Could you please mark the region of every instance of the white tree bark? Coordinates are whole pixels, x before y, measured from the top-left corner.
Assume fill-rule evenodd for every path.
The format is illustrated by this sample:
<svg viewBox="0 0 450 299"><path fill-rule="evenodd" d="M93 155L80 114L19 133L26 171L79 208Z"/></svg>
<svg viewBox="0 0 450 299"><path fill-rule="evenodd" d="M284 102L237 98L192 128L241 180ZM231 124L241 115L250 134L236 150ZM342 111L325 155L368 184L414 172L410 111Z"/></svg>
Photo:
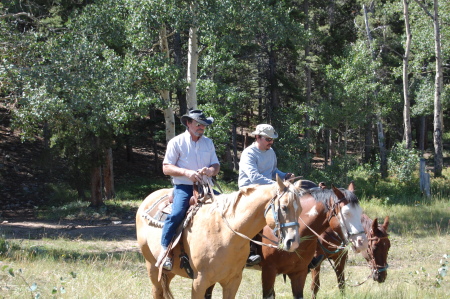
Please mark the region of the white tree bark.
<svg viewBox="0 0 450 299"><path fill-rule="evenodd" d="M434 170L435 176L441 176L443 167L443 114L441 100L441 96L443 83L442 62L440 31L439 19L438 10L438 0L434 0L434 23L435 43L436 65L435 88L434 111L434 133L435 161Z"/></svg>
<svg viewBox="0 0 450 299"><path fill-rule="evenodd" d="M175 136L175 119L171 103L169 94L169 90L160 90L159 92L165 104L164 112L166 137L166 143ZM166 59L169 59L169 50L167 37L167 33L165 24L163 24L160 29L160 48L161 52L165 54Z"/></svg>
<svg viewBox="0 0 450 299"><path fill-rule="evenodd" d="M188 84L186 92L186 100L188 109L197 109L197 96L196 92L197 80L197 71L199 54L198 49L198 44L197 27L191 27L189 31L188 55L187 78L187 82Z"/></svg>
<svg viewBox="0 0 450 299"><path fill-rule="evenodd" d="M385 140L383 124L381 115L378 111L376 114L377 122L378 142L380 154L380 172L382 177L384 178L388 176L387 161L387 153L385 145ZM363 5L364 14L366 30L367 35L370 49L372 54L372 59L376 60L375 53L372 46L372 38L368 20L367 9L365 5ZM374 92L377 93L376 89Z"/></svg>
<svg viewBox="0 0 450 299"><path fill-rule="evenodd" d="M412 147L412 135L411 130L410 111L409 86L408 73L408 68L410 51L411 39L411 33L409 19L409 10L408 8L409 4L407 0L403 0L403 10L405 25L406 36L405 53L403 57L403 82L404 104L403 116L404 120L404 136L405 144L406 148L411 149Z"/></svg>
<svg viewBox="0 0 450 299"><path fill-rule="evenodd" d="M433 21L435 40L436 71L435 80L434 114L434 130L433 134L434 140L434 149L435 153L434 158L434 173L436 177L442 176L443 162L443 113L442 109L441 96L443 84L442 61L440 31L438 8L438 0L434 0L434 14L431 14L423 4L417 0L415 1Z"/></svg>

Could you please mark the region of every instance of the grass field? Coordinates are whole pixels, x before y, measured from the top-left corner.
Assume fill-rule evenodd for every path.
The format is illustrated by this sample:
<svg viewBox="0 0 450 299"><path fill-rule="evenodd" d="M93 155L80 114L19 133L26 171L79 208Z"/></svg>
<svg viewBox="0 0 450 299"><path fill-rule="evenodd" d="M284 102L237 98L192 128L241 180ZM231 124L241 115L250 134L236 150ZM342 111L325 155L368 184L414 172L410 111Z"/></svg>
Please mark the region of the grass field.
<svg viewBox="0 0 450 299"><path fill-rule="evenodd" d="M28 239L20 240L6 238L0 225L0 298L150 298L151 285L146 275L144 262L136 247L129 251L123 252L109 250L111 243L100 239L93 242L83 242L79 240L57 239ZM337 287L336 278L329 264L325 261L322 266L320 298L450 298L450 276L438 276L438 269L449 261L444 255L450 253L450 208L449 201L440 199L430 203L426 201L412 205L384 205L370 201L362 201L361 205L370 217L378 217L381 222L386 215L390 216L390 232L391 248L388 259L389 265L387 280L383 285L366 278L370 273L365 260L360 256L350 252L348 264L346 268L347 286L345 295L341 296ZM260 272L252 270L244 270L243 279L236 298L262 298ZM176 277L172 283L171 288L175 298L190 298L190 280ZM277 276L275 288L277 298L292 298L289 281L284 283L282 276ZM311 298L309 276L304 291L305 298ZM217 285L213 294L213 298L221 298L221 288ZM354 286L364 281L361 286Z"/></svg>

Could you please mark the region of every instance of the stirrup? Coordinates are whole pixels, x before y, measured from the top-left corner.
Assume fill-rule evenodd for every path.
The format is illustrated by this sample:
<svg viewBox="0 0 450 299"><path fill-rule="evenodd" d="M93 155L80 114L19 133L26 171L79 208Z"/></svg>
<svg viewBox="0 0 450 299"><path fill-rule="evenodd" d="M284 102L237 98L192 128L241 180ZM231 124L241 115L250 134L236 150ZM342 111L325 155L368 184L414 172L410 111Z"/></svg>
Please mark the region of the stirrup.
<svg viewBox="0 0 450 299"><path fill-rule="evenodd" d="M168 257L167 256L163 264L163 269L168 270L166 271L171 271L173 268L173 262L172 258Z"/></svg>

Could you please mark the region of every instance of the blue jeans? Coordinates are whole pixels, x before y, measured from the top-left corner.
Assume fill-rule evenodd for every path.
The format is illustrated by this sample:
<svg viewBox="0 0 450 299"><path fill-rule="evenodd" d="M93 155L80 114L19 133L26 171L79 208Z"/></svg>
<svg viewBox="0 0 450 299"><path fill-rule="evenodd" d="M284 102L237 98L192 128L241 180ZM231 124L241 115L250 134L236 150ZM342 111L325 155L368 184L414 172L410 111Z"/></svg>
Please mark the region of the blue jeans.
<svg viewBox="0 0 450 299"><path fill-rule="evenodd" d="M177 229L182 222L185 217L187 211L189 207L189 201L193 194L193 185L174 185L174 194L171 214L169 214L165 220L162 232L161 245L166 248L168 247L173 238L175 234Z"/></svg>

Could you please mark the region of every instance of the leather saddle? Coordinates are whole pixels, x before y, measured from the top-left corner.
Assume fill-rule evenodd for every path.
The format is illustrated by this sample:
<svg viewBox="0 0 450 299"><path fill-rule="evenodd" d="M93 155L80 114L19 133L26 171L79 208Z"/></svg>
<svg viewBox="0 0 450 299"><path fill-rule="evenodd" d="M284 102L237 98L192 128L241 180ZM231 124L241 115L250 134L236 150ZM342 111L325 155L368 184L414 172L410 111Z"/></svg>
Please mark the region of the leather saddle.
<svg viewBox="0 0 450 299"><path fill-rule="evenodd" d="M173 196L173 188L171 192L165 195L160 198L148 209L144 213L143 217L147 220L149 225L158 227L162 227L167 216L172 212ZM193 206L195 206L199 201L204 202L210 196L205 188L199 188L199 186L195 184L194 187L194 193L189 202L190 206L186 214L187 216L191 211Z"/></svg>

